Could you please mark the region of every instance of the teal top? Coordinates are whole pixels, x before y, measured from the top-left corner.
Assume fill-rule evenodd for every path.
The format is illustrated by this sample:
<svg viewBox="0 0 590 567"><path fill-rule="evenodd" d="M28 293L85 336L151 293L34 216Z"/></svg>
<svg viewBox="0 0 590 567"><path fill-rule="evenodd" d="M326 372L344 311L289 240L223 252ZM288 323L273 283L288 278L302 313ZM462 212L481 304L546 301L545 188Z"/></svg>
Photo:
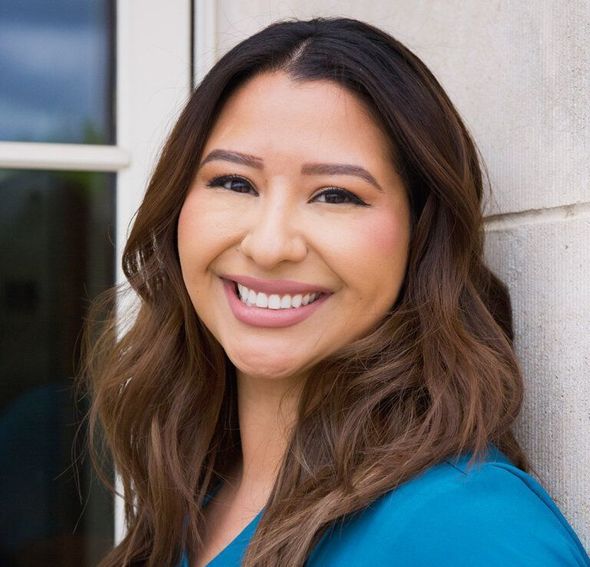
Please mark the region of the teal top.
<svg viewBox="0 0 590 567"><path fill-rule="evenodd" d="M515 466L493 445L484 462L467 470L468 455L435 465L391 491L387 492L365 509L328 529L309 556L306 567L406 566L423 567L439 565L479 567L506 565L513 567L543 567L590 566L590 560L577 536L549 495L533 477ZM208 563L206 567L238 567L263 512L264 508L227 547ZM185 553L178 567L190 567Z"/></svg>

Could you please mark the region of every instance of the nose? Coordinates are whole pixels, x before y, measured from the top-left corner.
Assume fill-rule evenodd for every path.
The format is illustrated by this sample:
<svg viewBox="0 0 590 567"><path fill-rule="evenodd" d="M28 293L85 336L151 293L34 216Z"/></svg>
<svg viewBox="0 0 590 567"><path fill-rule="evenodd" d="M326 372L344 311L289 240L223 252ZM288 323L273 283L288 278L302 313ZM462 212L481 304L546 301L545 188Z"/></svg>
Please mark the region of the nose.
<svg viewBox="0 0 590 567"><path fill-rule="evenodd" d="M306 241L298 222L298 215L289 204L286 199L269 199L266 203L262 198L258 205L256 213L250 216L246 233L239 246L241 252L263 269L269 270L284 262L301 262L306 256L308 251Z"/></svg>

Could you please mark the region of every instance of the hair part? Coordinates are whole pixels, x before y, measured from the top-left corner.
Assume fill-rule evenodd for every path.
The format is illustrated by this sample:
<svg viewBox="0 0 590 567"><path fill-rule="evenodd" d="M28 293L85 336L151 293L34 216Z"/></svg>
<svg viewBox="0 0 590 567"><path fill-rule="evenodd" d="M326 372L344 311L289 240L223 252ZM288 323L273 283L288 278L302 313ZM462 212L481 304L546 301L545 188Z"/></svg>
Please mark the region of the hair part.
<svg viewBox="0 0 590 567"><path fill-rule="evenodd" d="M203 506L205 497L240 454L235 371L222 349L194 311L180 272L176 238L178 215L215 121L227 98L249 79L264 72L285 72L295 81L329 80L349 90L361 100L392 143L392 159L406 186L411 207L412 231L407 272L397 300L373 332L320 362L300 395L296 425L270 498L244 559L245 567L300 566L329 527L434 464L469 451L475 464L493 442L518 466L528 471L527 461L511 431L522 401L522 376L513 350L510 302L507 289L483 263L482 173L475 144L442 87L420 59L390 35L368 24L345 18L318 18L307 21L275 22L230 50L209 72L190 99L163 148L124 251L123 267L131 289L138 295L138 309L126 331L118 335L115 310L95 341L89 326L84 377L93 399L89 417L91 431L101 426L121 479L125 494L126 538L101 562L102 567L171 565L178 561L182 547L193 557L204 529ZM112 304L115 290L103 300Z"/></svg>

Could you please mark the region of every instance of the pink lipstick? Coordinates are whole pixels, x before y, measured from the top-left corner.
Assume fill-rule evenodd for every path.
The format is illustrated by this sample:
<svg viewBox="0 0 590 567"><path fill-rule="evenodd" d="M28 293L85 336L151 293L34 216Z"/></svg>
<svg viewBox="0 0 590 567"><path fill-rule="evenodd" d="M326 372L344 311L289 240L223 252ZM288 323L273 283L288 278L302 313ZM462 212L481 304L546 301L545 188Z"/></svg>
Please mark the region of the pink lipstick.
<svg viewBox="0 0 590 567"><path fill-rule="evenodd" d="M277 328L292 326L305 320L313 314L325 301L330 296L331 292L325 288L286 280L260 280L244 276L236 276L237 280L227 279L224 275L221 279L232 312L237 319L243 323L256 327ZM236 282L259 292L281 295L302 294L321 292L320 296L313 302L305 305L283 309L273 309L248 305L239 298L236 286Z"/></svg>

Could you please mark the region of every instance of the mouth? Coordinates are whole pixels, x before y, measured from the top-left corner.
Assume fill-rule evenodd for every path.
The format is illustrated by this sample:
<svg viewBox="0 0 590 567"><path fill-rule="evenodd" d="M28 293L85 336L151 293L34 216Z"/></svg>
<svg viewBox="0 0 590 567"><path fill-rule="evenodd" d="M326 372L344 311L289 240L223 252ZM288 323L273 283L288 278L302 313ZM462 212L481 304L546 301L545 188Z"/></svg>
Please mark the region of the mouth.
<svg viewBox="0 0 590 567"><path fill-rule="evenodd" d="M332 294L322 291L305 290L305 293L298 293L282 294L258 291L250 288L239 282L221 277L221 279L231 311L236 319L248 326L274 328L289 327L305 321L315 313Z"/></svg>
<svg viewBox="0 0 590 567"><path fill-rule="evenodd" d="M309 305L317 301L323 296L329 295L320 291L295 294L276 294L266 293L259 291L258 292L238 282L232 281L235 293L242 303L250 307L255 307L263 309L280 310L297 309L303 306Z"/></svg>

